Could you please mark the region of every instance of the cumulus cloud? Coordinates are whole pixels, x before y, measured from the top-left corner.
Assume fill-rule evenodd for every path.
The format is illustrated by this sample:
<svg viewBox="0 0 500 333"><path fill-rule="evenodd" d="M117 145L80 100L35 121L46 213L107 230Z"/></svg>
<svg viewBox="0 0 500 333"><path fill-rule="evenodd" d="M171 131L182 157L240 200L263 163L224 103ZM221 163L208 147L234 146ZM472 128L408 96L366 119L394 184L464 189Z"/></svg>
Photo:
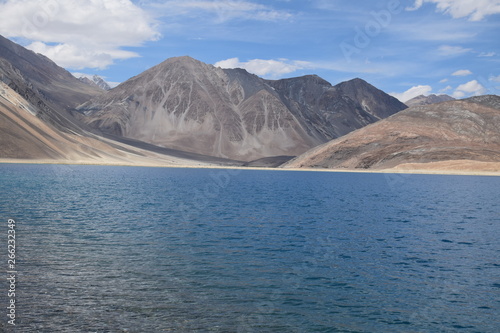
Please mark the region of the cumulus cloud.
<svg viewBox="0 0 500 333"><path fill-rule="evenodd" d="M449 15L454 18L462 18L466 17L471 21L479 21L490 15L499 14L500 12L500 0L416 0L413 6L407 8L407 10L417 10L425 3L431 3L436 4L437 10Z"/></svg>
<svg viewBox="0 0 500 333"><path fill-rule="evenodd" d="M468 82L457 87L457 88L453 94L453 97L458 98L463 98L467 96L473 96L482 95L486 93L486 90L477 80L473 80Z"/></svg>
<svg viewBox="0 0 500 333"><path fill-rule="evenodd" d="M104 68L112 64L114 60L138 57L137 53L123 50L122 48L140 46L145 42L159 39L160 35L156 27L156 23L145 11L134 4L129 0L67 0L63 1L51 0L6 0L0 4L0 33L7 37L20 37L33 42L27 48L47 56L63 67L76 69L89 68Z"/></svg>
<svg viewBox="0 0 500 333"><path fill-rule="evenodd" d="M452 72L452 76L467 76L473 74L470 70L458 70L453 73Z"/></svg>
<svg viewBox="0 0 500 333"><path fill-rule="evenodd" d="M413 87L402 93L391 93L389 94L395 97L399 100L404 103L413 98L422 95L428 95L432 92L432 87L428 85L419 85Z"/></svg>
<svg viewBox="0 0 500 333"><path fill-rule="evenodd" d="M285 59L274 60L254 59L246 62L242 62L237 58L230 58L232 59L223 60L215 63L215 67L228 68L241 68L245 69L249 72L260 76L274 78L278 78L282 76L296 71L302 69L314 67L310 62L302 61L292 61Z"/></svg>
<svg viewBox="0 0 500 333"><path fill-rule="evenodd" d="M496 76L490 76L489 80L495 82L500 82L500 75Z"/></svg>

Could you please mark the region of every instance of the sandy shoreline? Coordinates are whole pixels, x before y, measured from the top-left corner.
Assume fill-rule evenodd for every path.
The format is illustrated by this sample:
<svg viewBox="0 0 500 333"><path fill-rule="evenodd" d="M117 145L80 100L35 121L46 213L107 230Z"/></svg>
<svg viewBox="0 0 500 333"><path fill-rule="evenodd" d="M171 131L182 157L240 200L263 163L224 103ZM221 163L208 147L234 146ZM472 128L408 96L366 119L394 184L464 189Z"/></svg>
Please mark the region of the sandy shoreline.
<svg viewBox="0 0 500 333"><path fill-rule="evenodd" d="M329 169L307 168L280 168L258 167L223 166L206 164L193 162L189 164L165 164L160 162L156 163L142 162L107 161L103 160L73 161L67 160L36 160L14 159L0 159L0 164L38 164L61 165L89 165L112 166L143 167L166 168L184 168L207 169L228 169L251 170L285 171L298 172L323 172L346 173L371 173L394 174L424 174L447 175L482 176L500 176L500 171L478 170L458 170L439 168L439 165L435 166L431 165L421 165L419 169L415 164L404 165L396 168L388 169Z"/></svg>

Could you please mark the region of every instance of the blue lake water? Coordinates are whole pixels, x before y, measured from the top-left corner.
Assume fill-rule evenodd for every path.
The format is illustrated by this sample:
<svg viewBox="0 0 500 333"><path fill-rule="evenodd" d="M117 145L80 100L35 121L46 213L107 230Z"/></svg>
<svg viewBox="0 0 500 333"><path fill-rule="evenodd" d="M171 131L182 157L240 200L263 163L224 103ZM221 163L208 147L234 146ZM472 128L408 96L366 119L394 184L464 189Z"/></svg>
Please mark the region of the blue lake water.
<svg viewBox="0 0 500 333"><path fill-rule="evenodd" d="M0 165L0 216L3 233L2 266L7 271L7 219L16 220L16 332L500 332L500 177L489 177L271 171L150 168L52 165ZM6 278L0 282L3 310L8 304ZM13 330L1 310L0 330Z"/></svg>

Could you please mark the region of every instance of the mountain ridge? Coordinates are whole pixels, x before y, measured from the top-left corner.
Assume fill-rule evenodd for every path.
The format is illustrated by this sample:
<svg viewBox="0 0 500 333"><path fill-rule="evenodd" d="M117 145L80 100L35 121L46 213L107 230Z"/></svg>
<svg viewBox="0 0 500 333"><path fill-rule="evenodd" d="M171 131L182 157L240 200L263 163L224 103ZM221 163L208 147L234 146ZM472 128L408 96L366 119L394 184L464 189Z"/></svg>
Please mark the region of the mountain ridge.
<svg viewBox="0 0 500 333"><path fill-rule="evenodd" d="M438 103L448 101L454 100L456 99L446 94L434 95L436 94L432 94L427 96L421 95L417 96L405 102L406 105L411 106L422 105L426 105Z"/></svg>
<svg viewBox="0 0 500 333"><path fill-rule="evenodd" d="M51 161L58 163L91 163L119 165L213 165L264 167L276 167L285 162L284 168L297 167L360 169L416 169L484 168L499 172L500 155L500 97L486 95L428 105L417 106L401 111L406 106L359 78L333 85L316 75L277 80L265 80L242 69L221 69L189 57L171 58L121 84L108 92L84 84L49 59L0 37L0 159ZM185 130L184 137L174 145L158 145L112 134L121 134L135 126L153 137L163 135L165 120L176 124L166 135L175 137L175 130ZM115 111L102 118L92 116L103 111L100 99ZM246 155L230 155L224 149L235 149L238 153L243 146ZM97 122L99 126L89 127L89 121ZM102 125L109 125L110 131L103 131ZM159 132L150 127L154 122Z"/></svg>
<svg viewBox="0 0 500 333"><path fill-rule="evenodd" d="M101 89L84 84L46 57L26 49L0 36L0 161L41 161L51 163L71 163L125 165L149 165L153 166L172 165L241 165L243 162L219 159L210 156L196 155L180 151L170 150L132 141L98 135L72 115L73 108L90 97L102 93Z"/></svg>
<svg viewBox="0 0 500 333"><path fill-rule="evenodd" d="M43 55L37 54L7 39L0 35L0 80L19 94L30 103L37 107L37 117L52 124L62 131L82 132L83 129L91 129L71 115L71 110L81 103L101 93L100 89L89 86L81 82L68 72Z"/></svg>
<svg viewBox="0 0 500 333"><path fill-rule="evenodd" d="M283 165L286 168L383 169L396 168L406 164L412 164L413 168L424 167L429 163L459 161L477 162L490 163L500 171L500 117L500 97L495 95L488 95L462 100L450 101L428 105L414 106L378 122L353 132L345 136L314 148Z"/></svg>
<svg viewBox="0 0 500 333"><path fill-rule="evenodd" d="M333 86L323 79L315 75L279 80L265 80L242 69L221 69L186 56L169 59L124 82L115 88L79 106L78 110L84 115L87 124L105 132L172 148L222 157L248 161L271 156L297 155L317 145L378 120L387 116L382 111L392 114L407 106L360 79L356 88L370 90L366 95L375 94L386 95L391 104L387 111L384 103L370 112L359 102L344 94L341 86Z"/></svg>

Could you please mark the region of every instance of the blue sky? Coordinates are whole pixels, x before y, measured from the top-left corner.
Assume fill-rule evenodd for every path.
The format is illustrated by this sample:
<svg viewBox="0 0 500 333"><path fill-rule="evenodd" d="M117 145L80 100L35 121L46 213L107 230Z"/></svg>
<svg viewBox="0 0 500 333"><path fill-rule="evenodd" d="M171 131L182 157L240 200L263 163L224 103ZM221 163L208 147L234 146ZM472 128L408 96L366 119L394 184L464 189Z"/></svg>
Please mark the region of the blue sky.
<svg viewBox="0 0 500 333"><path fill-rule="evenodd" d="M223 67L242 67L262 77L276 79L316 73L333 84L359 77L404 101L419 94L444 93L460 98L480 94L500 94L500 0L329 0L187 0L183 1L131 0L0 0L0 34L37 52L42 53L72 72L100 75L110 82L122 82L170 57L188 55L207 63Z"/></svg>

